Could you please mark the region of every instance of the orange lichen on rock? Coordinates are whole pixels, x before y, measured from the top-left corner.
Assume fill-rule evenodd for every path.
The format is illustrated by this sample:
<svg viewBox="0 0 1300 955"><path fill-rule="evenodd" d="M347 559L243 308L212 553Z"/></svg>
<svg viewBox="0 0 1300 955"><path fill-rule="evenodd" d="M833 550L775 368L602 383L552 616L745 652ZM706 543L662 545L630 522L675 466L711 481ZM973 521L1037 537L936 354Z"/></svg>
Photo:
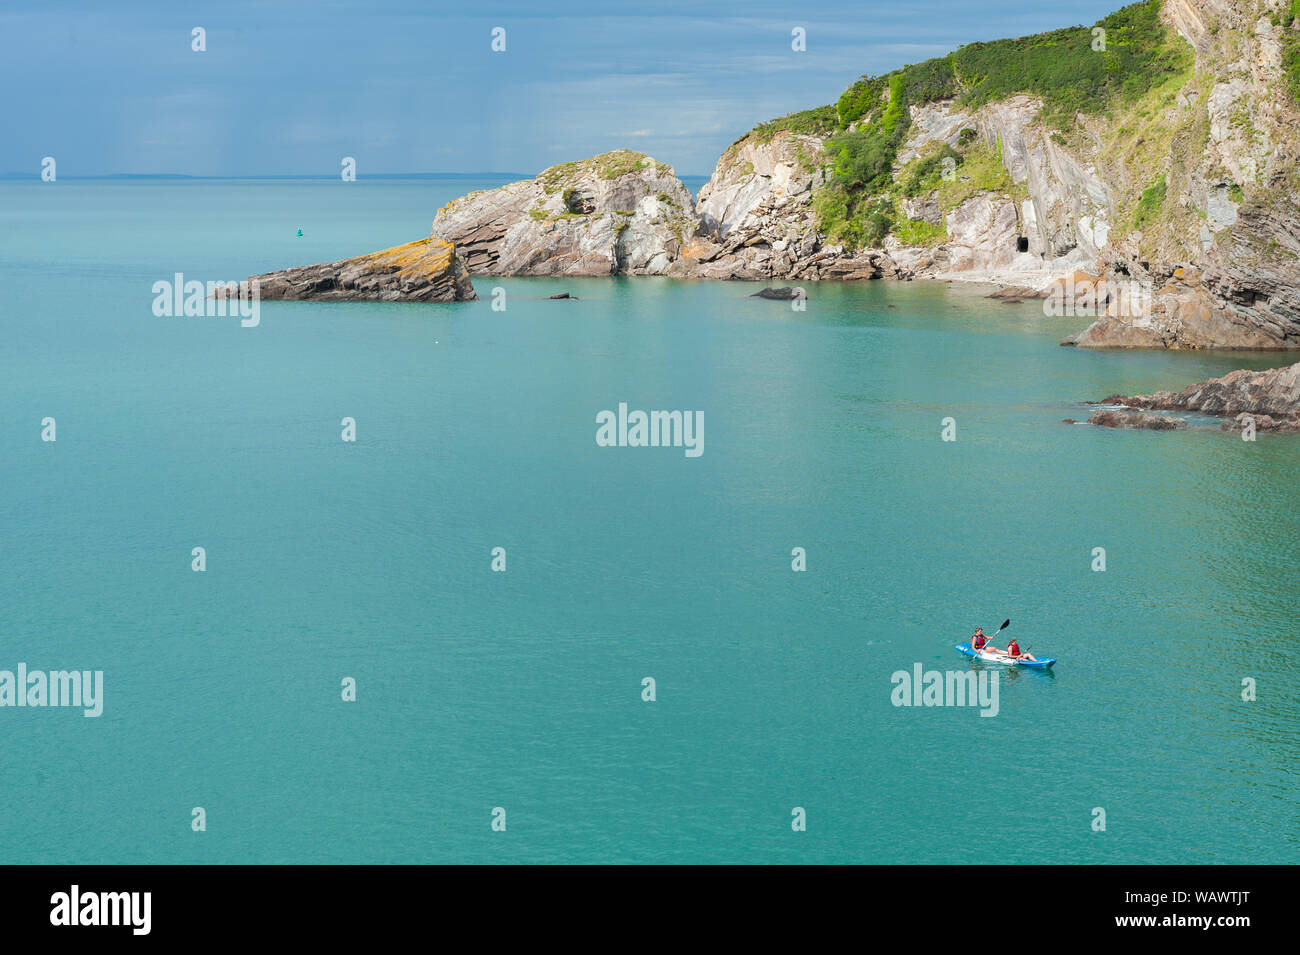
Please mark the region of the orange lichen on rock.
<svg viewBox="0 0 1300 955"><path fill-rule="evenodd" d="M303 299L405 301L455 301L476 299L471 282L451 243L439 238L431 237L336 262L298 267L252 277L258 284L260 297L264 299Z"/></svg>

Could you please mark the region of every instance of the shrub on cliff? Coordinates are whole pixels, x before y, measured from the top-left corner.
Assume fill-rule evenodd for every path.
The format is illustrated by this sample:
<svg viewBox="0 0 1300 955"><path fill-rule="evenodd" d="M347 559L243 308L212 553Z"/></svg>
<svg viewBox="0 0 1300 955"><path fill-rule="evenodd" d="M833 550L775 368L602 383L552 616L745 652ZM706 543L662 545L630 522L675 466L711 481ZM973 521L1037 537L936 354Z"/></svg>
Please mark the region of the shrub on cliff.
<svg viewBox="0 0 1300 955"><path fill-rule="evenodd" d="M945 160L951 161L953 169L964 162L964 155L945 143L939 150L916 161L906 172L899 181L900 190L904 196L913 197L924 191L937 187L942 177L946 165Z"/></svg>
<svg viewBox="0 0 1300 955"><path fill-rule="evenodd" d="M1286 76L1288 91L1296 103L1300 105L1300 37L1293 35L1284 40L1282 54L1284 71ZM1278 24L1284 28L1292 28L1295 21L1300 18L1300 0L1291 0L1289 8L1279 15Z"/></svg>
<svg viewBox="0 0 1300 955"><path fill-rule="evenodd" d="M797 135L822 136L834 131L838 124L838 115L834 106L830 105L788 114L758 125L746 135L762 143L768 143L778 132L789 131Z"/></svg>
<svg viewBox="0 0 1300 955"><path fill-rule="evenodd" d="M1167 195L1167 185L1166 176L1162 174L1153 184L1142 192L1134 213L1134 226L1139 229L1156 217L1163 206Z"/></svg>

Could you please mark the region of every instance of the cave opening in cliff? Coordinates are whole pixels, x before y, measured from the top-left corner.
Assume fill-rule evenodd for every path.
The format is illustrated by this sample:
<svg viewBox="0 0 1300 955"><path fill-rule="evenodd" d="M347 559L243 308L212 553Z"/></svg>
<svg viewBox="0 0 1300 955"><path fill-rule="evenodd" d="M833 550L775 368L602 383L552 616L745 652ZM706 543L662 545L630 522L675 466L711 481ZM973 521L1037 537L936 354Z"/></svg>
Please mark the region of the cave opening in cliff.
<svg viewBox="0 0 1300 955"><path fill-rule="evenodd" d="M1016 242L1017 252L1024 253L1029 251L1029 238L1022 236L1018 236Z"/></svg>

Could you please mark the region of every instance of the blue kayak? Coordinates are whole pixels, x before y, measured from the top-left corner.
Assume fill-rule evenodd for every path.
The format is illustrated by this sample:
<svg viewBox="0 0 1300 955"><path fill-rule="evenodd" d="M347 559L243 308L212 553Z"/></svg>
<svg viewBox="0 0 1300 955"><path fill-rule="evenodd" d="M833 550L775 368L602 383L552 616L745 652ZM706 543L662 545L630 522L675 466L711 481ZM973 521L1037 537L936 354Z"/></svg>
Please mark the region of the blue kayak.
<svg viewBox="0 0 1300 955"><path fill-rule="evenodd" d="M1021 659L1014 659L1002 653L993 653L973 650L970 644L960 644L955 647L962 654L990 663L1029 668L1046 669L1050 668L1056 663L1056 659L1025 660Z"/></svg>

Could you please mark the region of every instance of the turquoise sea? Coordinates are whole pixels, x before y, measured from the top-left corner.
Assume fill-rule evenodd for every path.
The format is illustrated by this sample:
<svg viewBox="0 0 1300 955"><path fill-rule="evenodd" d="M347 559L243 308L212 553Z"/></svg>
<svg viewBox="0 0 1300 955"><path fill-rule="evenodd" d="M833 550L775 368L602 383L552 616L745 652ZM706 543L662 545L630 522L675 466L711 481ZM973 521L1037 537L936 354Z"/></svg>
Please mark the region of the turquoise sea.
<svg viewBox="0 0 1300 955"><path fill-rule="evenodd" d="M749 297L755 285L655 279L474 279L480 302L449 304L263 303L256 329L229 318L155 318L151 285L179 273L206 282L354 255L422 237L442 202L501 180L392 181L80 181L0 183L0 668L104 670L104 715L54 708L0 708L0 861L12 863L460 862L1289 863L1300 857L1296 608L1300 601L1300 439L1262 435L1254 444L1215 431L1119 432L1061 423L1107 393L1171 388L1282 357L1200 353L1096 353L1057 346L1087 318L1044 318L1039 303L997 304L984 289L934 283L811 285L806 311ZM1005 619L1031 652L1060 659L1053 673L1003 672L996 718L969 707L894 707L894 671L969 669L953 645ZM597 447L594 416L618 407L701 411L706 450ZM491 571L492 548L506 548L507 572ZM792 548L806 548L807 572L792 572ZM357 442L341 441L342 418L356 419ZM206 548L207 571L191 571L193 547ZM343 678L357 680L357 702L341 701ZM43 418L57 419L57 441L41 441ZM956 419L957 441L940 440L945 417ZM506 809L507 831L492 831L493 808ZM193 807L206 810L206 832L191 829ZM656 701L641 700L643 677L656 680ZM807 831L792 831L793 808L806 810ZM1106 548L1106 571L1093 571L1093 548Z"/></svg>

